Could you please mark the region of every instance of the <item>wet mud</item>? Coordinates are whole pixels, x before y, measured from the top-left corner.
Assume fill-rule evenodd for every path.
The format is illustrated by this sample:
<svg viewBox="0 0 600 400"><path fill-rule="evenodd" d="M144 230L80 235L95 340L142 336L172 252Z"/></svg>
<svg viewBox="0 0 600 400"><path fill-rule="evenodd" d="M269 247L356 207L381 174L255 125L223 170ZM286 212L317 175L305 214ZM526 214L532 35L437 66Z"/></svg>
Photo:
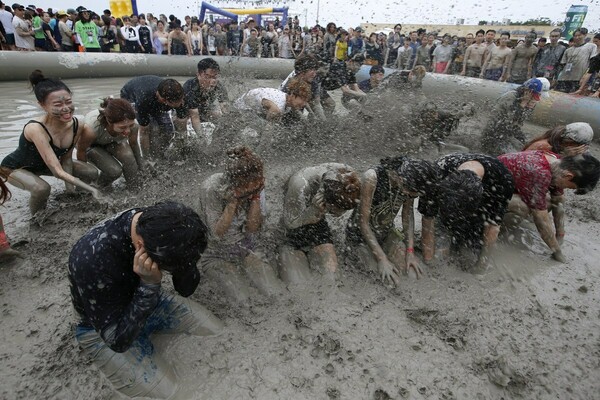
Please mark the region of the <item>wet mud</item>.
<svg viewBox="0 0 600 400"><path fill-rule="evenodd" d="M506 234L493 253L491 266L482 276L466 273L460 259L423 266L425 277L417 281L405 277L397 288L388 288L358 266L343 263L345 216L331 223L342 263L338 284L329 284L316 273L308 284L287 287L284 294L271 298L257 296L247 308L231 304L214 284L204 278L192 298L204 305L227 324L223 334L214 337L154 336L155 347L174 367L181 385L175 399L462 399L553 398L592 399L600 394L600 295L599 238L600 199L596 192L583 196L567 195L567 218L564 250L568 264L552 261L532 223L525 223L519 232ZM73 243L95 223L131 206L147 205L168 197L196 208L201 181L222 168L223 147L238 140L234 132L240 126L228 121L214 131L215 140L207 155L193 155L156 165L156 173L137 190L127 189L122 181L115 183L105 202L97 203L85 194L67 196L62 185L53 180L53 192L46 212L30 217L25 194L14 189L15 196L1 210L11 242L28 258L0 267L0 375L0 399L122 399L93 365L80 357L73 336L74 321L67 283L67 258ZM360 115L340 115L317 126L309 124L295 131L277 128L267 132L272 140L257 143L257 151L264 157L269 211L262 238L268 259L276 265L284 181L301 167L332 161L345 162L362 171L382 157L406 152L432 159L439 155L439 148L412 134L394 107L384 122L365 122ZM461 123L453 137L455 143L466 145L474 143L481 125L480 114ZM162 289L173 291L167 276ZM527 126L528 133L539 133L539 127Z"/></svg>

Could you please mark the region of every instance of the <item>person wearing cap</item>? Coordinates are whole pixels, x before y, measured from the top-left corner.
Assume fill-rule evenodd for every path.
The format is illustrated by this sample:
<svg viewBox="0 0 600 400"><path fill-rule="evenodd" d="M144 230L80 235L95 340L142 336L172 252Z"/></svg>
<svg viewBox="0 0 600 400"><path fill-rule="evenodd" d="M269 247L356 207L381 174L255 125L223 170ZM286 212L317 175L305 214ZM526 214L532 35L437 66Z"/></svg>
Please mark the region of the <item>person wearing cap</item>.
<svg viewBox="0 0 600 400"><path fill-rule="evenodd" d="M338 262L331 231L325 215L340 217L347 211L356 208L360 195L360 178L357 172L348 165L336 163L326 163L302 169L290 177L285 186L282 223L286 237L285 242L280 248L281 279L287 283L298 283L310 277L310 269L314 270L331 280L335 279L338 266Z"/></svg>
<svg viewBox="0 0 600 400"><path fill-rule="evenodd" d="M359 70L365 59L364 55L360 54L356 55L344 62L335 62L330 65L327 75L323 78L321 85L323 89L321 95L323 106L326 112L333 113L336 104L331 100L331 96L326 92L332 90L341 89L342 93L342 102L345 106L356 107L359 101L367 95L358 86L356 79L356 74Z"/></svg>
<svg viewBox="0 0 600 400"><path fill-rule="evenodd" d="M64 11L60 9L57 13L58 25L59 32L61 37L61 50L64 52L73 52L73 41L72 43L73 34L72 30L68 27L67 22L68 14Z"/></svg>
<svg viewBox="0 0 600 400"><path fill-rule="evenodd" d="M0 22L4 28L4 37L3 50L16 50L15 41L15 29L12 23L13 18L13 14L9 12L5 9L5 3L0 0Z"/></svg>
<svg viewBox="0 0 600 400"><path fill-rule="evenodd" d="M206 336L219 333L224 325L211 312L196 302L186 299L194 293L200 281L200 275L196 264L207 246L208 232L206 226L196 212L180 203L168 201L145 207L137 207L123 212L93 227L76 242L71 251L68 263L68 274L72 302L79 321L75 330L75 336L84 357L88 357L121 394L132 397L170 398L177 389L177 379L173 369L155 350L150 335L184 333L196 336ZM177 295L161 290L161 283L165 274L170 274Z"/></svg>
<svg viewBox="0 0 600 400"><path fill-rule="evenodd" d="M515 192L510 202L505 223L509 226L513 226L522 218L532 215L537 229L542 239L552 251L552 257L559 262L567 262L560 248L565 235L564 225L563 194L564 189L574 189L576 194L586 194L594 189L600 177L600 161L588 153L561 158L557 154L539 150L505 154L498 157L511 173L515 186ZM553 212L554 229L549 215L548 208ZM551 204L547 203L548 192L551 196Z"/></svg>
<svg viewBox="0 0 600 400"><path fill-rule="evenodd" d="M24 20L25 14L25 7L19 4L13 4L14 16L12 20L12 24L15 31L15 43L17 50L24 51L35 51L35 47L34 38L35 32L31 28L30 24Z"/></svg>
<svg viewBox="0 0 600 400"><path fill-rule="evenodd" d="M537 103L541 98L541 94L543 90L543 84L539 79L534 78L527 81L516 89L508 92L501 96L493 107L487 123L482 133L481 145L484 152L490 155L498 156L497 155L514 151L522 146L525 142L525 136L522 131L522 127L526 119L530 117ZM515 139L522 144L517 144L513 142Z"/></svg>
<svg viewBox="0 0 600 400"><path fill-rule="evenodd" d="M32 25L34 33L34 43L36 51L46 51L46 42L42 27L42 21L41 14L43 13L43 9L37 8L33 5L29 5L26 9L30 10L33 16L32 21Z"/></svg>
<svg viewBox="0 0 600 400"><path fill-rule="evenodd" d="M593 129L588 123L582 122L578 122L555 127L532 139L523 147L522 151L533 150L539 150L556 153L562 156L572 156L584 153L589 150L589 146L593 139L594 135Z"/></svg>
<svg viewBox="0 0 600 400"><path fill-rule="evenodd" d="M279 88L283 92L287 93L289 84L292 79L297 78L305 82L311 86L311 91L312 95L307 107L312 115L324 121L325 116L321 102L321 86L319 80L317 77L317 72L320 66L318 59L314 55L306 54L300 56L295 60L294 69L282 83Z"/></svg>
<svg viewBox="0 0 600 400"><path fill-rule="evenodd" d="M75 24L75 30L80 46L82 46L85 52L101 52L101 49L98 36L98 27L91 19L91 12L83 7L79 12L79 20Z"/></svg>
<svg viewBox="0 0 600 400"><path fill-rule="evenodd" d="M137 76L130 80L121 88L120 97L125 99L132 103L136 112L136 119L139 125L140 146L144 157L148 158L162 156L176 130L168 111L175 110L178 116L183 118L186 112L183 108L184 92L180 83L173 79L166 79L152 75Z"/></svg>
<svg viewBox="0 0 600 400"><path fill-rule="evenodd" d="M385 75L385 71L383 67L379 65L375 65L370 68L369 72L370 78L362 81L358 83L359 89L365 93L369 93L374 89L378 87L383 80Z"/></svg>
<svg viewBox="0 0 600 400"><path fill-rule="evenodd" d="M353 29L353 34L349 41L348 45L350 54L350 57L354 57L355 55L360 54L364 56L365 48L365 44L364 40L362 36L363 32L362 28L360 26Z"/></svg>

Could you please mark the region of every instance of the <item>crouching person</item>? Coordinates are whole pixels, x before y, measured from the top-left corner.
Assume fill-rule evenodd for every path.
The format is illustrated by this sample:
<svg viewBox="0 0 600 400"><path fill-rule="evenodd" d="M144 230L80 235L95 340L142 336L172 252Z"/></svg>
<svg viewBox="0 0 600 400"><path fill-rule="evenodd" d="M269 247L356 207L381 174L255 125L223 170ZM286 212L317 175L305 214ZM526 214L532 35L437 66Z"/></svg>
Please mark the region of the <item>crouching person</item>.
<svg viewBox="0 0 600 400"><path fill-rule="evenodd" d="M73 247L69 260L69 276L73 305L80 319L76 332L76 338L82 350L121 393L133 397L168 398L177 390L177 382L173 369L155 352L149 336L154 333L184 333L203 336L218 333L223 327L222 323L201 305L178 296L160 291L163 273L171 273L174 288L182 296L187 297L194 293L200 279L196 265L207 244L207 230L197 213L184 205L173 202L164 202L148 207L131 209L93 227Z"/></svg>
<svg viewBox="0 0 600 400"><path fill-rule="evenodd" d="M292 176L287 183L284 201L283 222L286 232L286 243L280 248L281 266L281 278L288 283L298 283L305 280L310 276L309 265L330 280L334 280L338 265L338 261L330 228L325 218L326 214L340 216L347 211L355 208L360 197L360 180L358 174L349 166L336 163L328 163L302 169Z"/></svg>
<svg viewBox="0 0 600 400"><path fill-rule="evenodd" d="M208 278L217 283L227 296L233 299L240 305L247 305L251 297L252 284L264 295L275 295L283 291L283 284L277 277L275 271L265 260L264 256L258 251L257 240L266 212L266 201L264 189L263 161L246 146L238 146L227 150L226 172L213 174L202 183L201 187L199 208L208 225L211 233L207 251L203 257L201 265Z"/></svg>

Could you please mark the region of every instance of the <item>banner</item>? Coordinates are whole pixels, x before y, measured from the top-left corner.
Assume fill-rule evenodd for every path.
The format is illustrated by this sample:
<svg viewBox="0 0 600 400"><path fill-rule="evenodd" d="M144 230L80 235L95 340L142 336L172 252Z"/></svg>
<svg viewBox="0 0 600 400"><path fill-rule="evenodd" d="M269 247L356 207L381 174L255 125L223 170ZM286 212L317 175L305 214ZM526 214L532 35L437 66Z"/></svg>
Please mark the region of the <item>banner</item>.
<svg viewBox="0 0 600 400"><path fill-rule="evenodd" d="M574 31L581 27L587 13L588 7L584 5L572 5L567 12L564 24L562 28L561 36L567 40L571 39Z"/></svg>

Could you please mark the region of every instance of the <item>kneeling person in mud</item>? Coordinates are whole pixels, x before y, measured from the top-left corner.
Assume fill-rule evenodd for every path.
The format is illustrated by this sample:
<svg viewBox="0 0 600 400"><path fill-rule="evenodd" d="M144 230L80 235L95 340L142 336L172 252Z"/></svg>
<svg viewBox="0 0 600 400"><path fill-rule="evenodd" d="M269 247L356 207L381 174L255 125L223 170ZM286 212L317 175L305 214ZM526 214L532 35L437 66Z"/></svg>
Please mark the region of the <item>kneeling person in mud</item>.
<svg viewBox="0 0 600 400"><path fill-rule="evenodd" d="M520 218L525 218L531 214L537 229L542 239L552 251L552 257L559 262L567 262L560 248L565 235L564 224L563 193L564 189L574 189L576 194L585 194L594 189L600 177L600 161L588 153L561 158L553 153L541 151L525 151L516 153L505 154L497 157L512 174L515 186L514 194L510 202L505 222L507 226ZM549 208L553 213L554 230L550 219ZM550 192L551 200L549 207L547 196Z"/></svg>
<svg viewBox="0 0 600 400"><path fill-rule="evenodd" d="M412 113L411 127L414 133L422 137L427 137L432 144L436 145L439 151L445 150L449 149L453 151L469 151L466 147L458 145L445 143L445 139L457 130L459 124L462 118L472 116L474 112L472 105L464 105L460 111L454 112L447 110L440 110L432 101L426 101L418 104L416 108Z"/></svg>
<svg viewBox="0 0 600 400"><path fill-rule="evenodd" d="M221 286L226 295L243 305L247 305L251 295L249 279L263 295L279 294L283 288L282 282L278 279L274 269L266 262L263 255L258 251L257 240L266 212L266 201L264 189L263 161L246 146L238 146L227 151L226 172L214 174L205 180L201 186L199 209L207 223L211 233L207 250L202 258L201 265L207 276Z"/></svg>
<svg viewBox="0 0 600 400"><path fill-rule="evenodd" d="M150 335L158 333L184 333L203 336L219 333L224 325L200 304L160 290L164 272L171 274L174 288L182 296L187 297L193 294L201 278L196 264L207 244L207 230L197 213L180 203L164 202L153 206L130 209L98 224L85 234L74 246L69 257L68 272L73 305L80 319L75 335L83 354L91 359L118 391L128 396L135 397L170 398L177 389L177 380L173 369L154 350Z"/></svg>
<svg viewBox="0 0 600 400"><path fill-rule="evenodd" d="M341 89L342 93L342 104L347 108L358 108L360 104L359 101L367 95L358 86L356 79L356 74L366 58L361 54L356 55L344 62L336 62L332 63L327 74L323 79L321 83L322 89L321 96L323 107L331 113L335 107L330 95L326 92L331 90Z"/></svg>
<svg viewBox="0 0 600 400"><path fill-rule="evenodd" d="M92 111L85 116L85 122L92 129L84 131L76 146L77 150L76 155L78 160L82 162L91 162L100 170L99 183L103 185L109 185L123 174L128 184L139 184L139 171L147 167L147 162L143 159L141 149L138 142L138 127L135 121L135 111L129 102L123 99L105 98L99 109Z"/></svg>
<svg viewBox="0 0 600 400"><path fill-rule="evenodd" d="M437 181L437 168L429 162L400 156L381 160L381 164L367 170L363 175L359 208L355 209L348 223L346 234L347 245L353 249L351 260L362 264L368 269L381 275L381 280L399 284L401 271L412 272L419 278L422 272L414 252L414 199L433 190ZM401 208L404 235L394 227L394 220Z"/></svg>
<svg viewBox="0 0 600 400"><path fill-rule="evenodd" d="M326 215L340 216L347 211L356 208L360 194L360 180L358 174L349 166L337 163L328 163L306 168L297 172L288 180L284 199L283 218L283 224L286 231L286 243L280 248L281 266L281 278L288 283L297 283L307 279L310 275L309 265L329 279L334 281L338 266L338 261L334 246L331 230L325 218Z"/></svg>
<svg viewBox="0 0 600 400"><path fill-rule="evenodd" d="M294 64L294 69L281 84L279 89L285 93L288 93L288 85L295 79L299 79L310 85L311 89L311 98L306 107L309 111L309 115L321 120L325 119L324 111L321 102L320 91L321 93L321 87L317 74L320 65L318 60L314 55L306 54L297 58ZM302 109L292 114L296 116L302 112Z"/></svg>
<svg viewBox="0 0 600 400"><path fill-rule="evenodd" d="M476 252L477 260L474 266L469 264L468 268L475 267L474 271L479 271L486 267L490 251L497 239L501 223L514 190L513 178L506 167L496 158L486 155L457 153L442 157L435 162L439 168L441 180L434 195L421 196L418 209L423 216L422 223L422 240L423 258L426 263L430 262L434 259L436 238L441 251L445 253L451 247L458 250L470 250ZM441 223L442 235L436 235L435 223L436 217ZM443 240L448 234L450 243Z"/></svg>

